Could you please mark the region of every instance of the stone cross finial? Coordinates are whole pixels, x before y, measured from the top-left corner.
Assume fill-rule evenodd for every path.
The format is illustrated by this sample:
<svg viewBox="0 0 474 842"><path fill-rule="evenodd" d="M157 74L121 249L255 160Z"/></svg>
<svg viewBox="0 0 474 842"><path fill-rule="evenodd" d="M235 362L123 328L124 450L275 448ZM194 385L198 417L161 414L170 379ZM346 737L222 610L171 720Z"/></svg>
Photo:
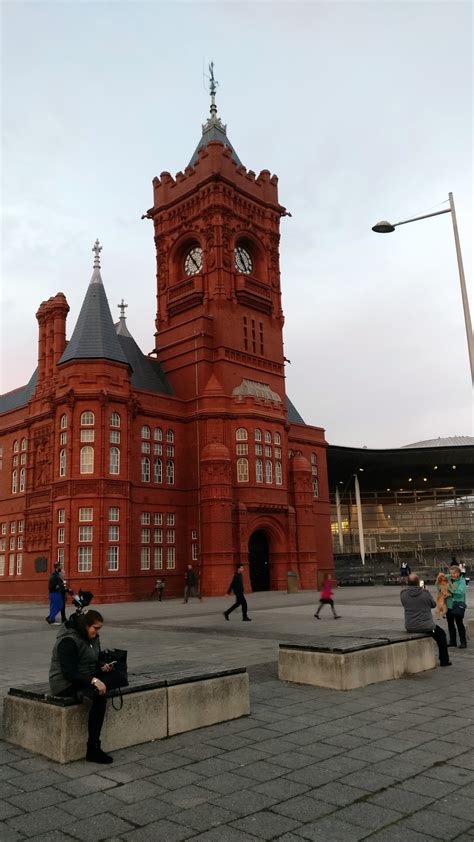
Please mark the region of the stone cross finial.
<svg viewBox="0 0 474 842"><path fill-rule="evenodd" d="M121 303L118 305L117 305L120 310L120 318L125 318L125 310L128 306L129 305L124 303L124 299L122 297Z"/></svg>
<svg viewBox="0 0 474 842"><path fill-rule="evenodd" d="M102 247L100 244L98 239L96 239L95 243L92 249L95 255L94 260L93 268L96 269L94 268L100 269L100 252L102 251Z"/></svg>

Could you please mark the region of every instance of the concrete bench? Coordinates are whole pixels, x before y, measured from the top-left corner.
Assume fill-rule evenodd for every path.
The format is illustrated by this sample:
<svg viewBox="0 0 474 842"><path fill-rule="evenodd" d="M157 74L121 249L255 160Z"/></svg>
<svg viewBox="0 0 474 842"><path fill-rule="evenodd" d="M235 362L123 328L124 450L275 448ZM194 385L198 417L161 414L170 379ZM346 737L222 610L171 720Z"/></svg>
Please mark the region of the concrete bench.
<svg viewBox="0 0 474 842"><path fill-rule="evenodd" d="M178 671L161 674L152 673L136 675L129 673L129 686L122 689L123 707L116 711L108 704L101 737L104 750L111 751L159 739L247 715L250 711L249 692L249 680L246 668L216 670L212 669ZM50 696L48 684L39 684L11 689L4 700L3 729L5 740L61 763L66 763L85 757L89 705L72 699ZM107 695L113 697L118 695L116 690Z"/></svg>
<svg viewBox="0 0 474 842"><path fill-rule="evenodd" d="M331 637L315 640L304 640L280 644L278 669L280 680L334 689L349 690L435 668L437 650L431 636L422 634L392 633L377 630L372 632L361 632L359 636Z"/></svg>

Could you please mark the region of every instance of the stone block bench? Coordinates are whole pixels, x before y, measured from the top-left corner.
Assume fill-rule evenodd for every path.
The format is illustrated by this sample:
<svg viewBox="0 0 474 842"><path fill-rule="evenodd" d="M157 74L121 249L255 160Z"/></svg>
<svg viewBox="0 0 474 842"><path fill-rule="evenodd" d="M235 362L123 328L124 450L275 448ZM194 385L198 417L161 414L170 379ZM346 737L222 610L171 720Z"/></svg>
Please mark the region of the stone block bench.
<svg viewBox="0 0 474 842"><path fill-rule="evenodd" d="M349 690L423 671L433 669L437 662L437 649L431 636L422 634L375 632L361 632L359 636L333 636L322 639L308 639L280 644L278 670L280 680L342 690Z"/></svg>
<svg viewBox="0 0 474 842"><path fill-rule="evenodd" d="M250 711L248 674L246 668L216 670L212 669L178 671L165 673L129 674L129 686L122 689L123 707L117 711L108 703L101 738L104 750L111 751L159 739L247 715ZM11 688L4 700L3 717L4 740L61 763L66 763L85 757L89 705L72 699L50 696L48 684L38 684L17 688ZM119 692L113 691L107 695L113 699Z"/></svg>

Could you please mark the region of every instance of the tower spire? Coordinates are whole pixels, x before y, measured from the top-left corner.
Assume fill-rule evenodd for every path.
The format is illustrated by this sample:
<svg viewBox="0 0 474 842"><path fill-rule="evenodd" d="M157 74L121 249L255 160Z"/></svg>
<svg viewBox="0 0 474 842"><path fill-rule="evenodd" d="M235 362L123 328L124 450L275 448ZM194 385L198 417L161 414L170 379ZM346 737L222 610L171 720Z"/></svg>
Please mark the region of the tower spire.
<svg viewBox="0 0 474 842"><path fill-rule="evenodd" d="M217 113L217 107L215 102L215 98L217 89L219 83L217 81L214 76L214 63L212 60L209 66L209 87L211 99L211 104L210 108L211 120L215 121Z"/></svg>

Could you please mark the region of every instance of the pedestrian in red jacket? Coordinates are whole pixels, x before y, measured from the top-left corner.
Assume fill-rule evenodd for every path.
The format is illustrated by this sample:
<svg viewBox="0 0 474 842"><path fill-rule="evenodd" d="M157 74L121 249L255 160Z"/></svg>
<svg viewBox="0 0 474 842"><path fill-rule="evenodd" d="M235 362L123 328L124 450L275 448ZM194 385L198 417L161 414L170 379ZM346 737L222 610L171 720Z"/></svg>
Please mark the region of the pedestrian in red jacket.
<svg viewBox="0 0 474 842"><path fill-rule="evenodd" d="M333 595L333 589L335 586L335 582L331 578L330 574L328 574L323 584L320 594L320 603L317 611L314 615L316 619L320 620L319 614L323 606L323 605L330 604L334 619L339 619L339 615L336 614L334 606Z"/></svg>

